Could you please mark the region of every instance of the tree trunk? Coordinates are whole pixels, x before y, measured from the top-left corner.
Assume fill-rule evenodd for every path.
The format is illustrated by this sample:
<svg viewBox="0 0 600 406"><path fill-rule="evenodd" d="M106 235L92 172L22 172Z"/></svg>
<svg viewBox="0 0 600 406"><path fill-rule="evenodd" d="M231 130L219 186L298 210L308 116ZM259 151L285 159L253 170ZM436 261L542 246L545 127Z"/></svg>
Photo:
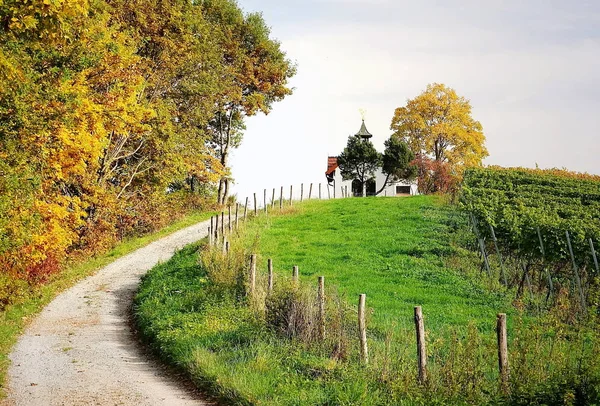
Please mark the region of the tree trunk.
<svg viewBox="0 0 600 406"><path fill-rule="evenodd" d="M219 182L218 197L218 204L221 205L225 204L228 195L229 181L226 177L222 177ZM229 146L225 146L224 151L221 155L220 163L222 164L223 168L227 168L228 154L228 150Z"/></svg>
<svg viewBox="0 0 600 406"><path fill-rule="evenodd" d="M376 192L375 196L379 195L388 185L389 180L390 176L390 174L387 174L383 185L380 190Z"/></svg>

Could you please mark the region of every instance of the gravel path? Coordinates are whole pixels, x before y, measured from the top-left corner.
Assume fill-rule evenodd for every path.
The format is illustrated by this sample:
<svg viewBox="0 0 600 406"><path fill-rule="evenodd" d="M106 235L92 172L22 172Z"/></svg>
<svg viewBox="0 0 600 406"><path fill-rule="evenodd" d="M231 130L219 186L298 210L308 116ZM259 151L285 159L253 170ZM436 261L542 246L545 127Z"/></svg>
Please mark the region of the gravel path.
<svg viewBox="0 0 600 406"><path fill-rule="evenodd" d="M168 260L177 249L206 236L209 222L203 222L177 232L119 259L55 298L31 324L20 338L10 357L12 364L8 373L8 405L186 405L212 405L169 374L167 370L146 356L129 327L130 307L141 276L158 262Z"/></svg>

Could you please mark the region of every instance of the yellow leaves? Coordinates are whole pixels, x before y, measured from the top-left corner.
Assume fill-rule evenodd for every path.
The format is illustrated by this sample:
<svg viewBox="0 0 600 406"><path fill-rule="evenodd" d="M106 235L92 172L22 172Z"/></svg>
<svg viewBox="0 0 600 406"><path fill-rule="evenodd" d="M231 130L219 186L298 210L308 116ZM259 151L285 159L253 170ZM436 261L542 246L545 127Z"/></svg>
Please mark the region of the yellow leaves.
<svg viewBox="0 0 600 406"><path fill-rule="evenodd" d="M396 135L406 140L413 152L427 155L440 162L447 162L451 165L458 167L480 165L482 159L488 155L487 151L484 145L485 139L481 124L471 117L471 107L469 101L462 97L458 96L454 90L442 84L433 83L420 95L408 101L406 106L396 109L391 126Z"/></svg>

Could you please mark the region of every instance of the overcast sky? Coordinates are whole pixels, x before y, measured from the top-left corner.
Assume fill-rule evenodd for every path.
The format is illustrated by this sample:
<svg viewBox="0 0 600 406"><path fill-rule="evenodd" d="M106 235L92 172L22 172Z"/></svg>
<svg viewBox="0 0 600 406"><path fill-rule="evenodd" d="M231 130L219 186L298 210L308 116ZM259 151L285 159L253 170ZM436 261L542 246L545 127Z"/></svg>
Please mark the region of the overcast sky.
<svg viewBox="0 0 600 406"><path fill-rule="evenodd" d="M506 166L560 167L600 174L600 1L509 0L501 1L310 0L294 2L278 0L238 0L245 11L260 11L290 59L298 64L298 73L292 80L295 94L275 105L272 114L249 118L243 144L232 156L232 171L236 184L233 191L241 199L265 188L324 182L327 156L339 154L346 144L348 136L357 132L361 123L360 109L366 110L366 123L376 147L383 152L383 142L392 134L389 129L394 110L422 92L430 82L445 83L472 102L474 118L482 123L490 155L484 163Z"/></svg>

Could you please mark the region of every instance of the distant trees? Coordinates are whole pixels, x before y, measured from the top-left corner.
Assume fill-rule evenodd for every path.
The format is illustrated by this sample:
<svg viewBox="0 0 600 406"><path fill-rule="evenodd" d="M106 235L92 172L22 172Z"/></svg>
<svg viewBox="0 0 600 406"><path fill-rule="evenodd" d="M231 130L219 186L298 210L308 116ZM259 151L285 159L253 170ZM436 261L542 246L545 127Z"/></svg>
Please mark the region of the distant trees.
<svg viewBox="0 0 600 406"><path fill-rule="evenodd" d="M416 176L417 172L417 168L413 163L414 155L406 143L396 136L392 136L384 142L385 148L382 158L382 172L387 176L381 188L376 193L378 196L389 184L401 181L412 181Z"/></svg>
<svg viewBox="0 0 600 406"><path fill-rule="evenodd" d="M415 177L416 171L416 167L412 163L414 156L406 144L397 137L393 136L385 142L385 150L382 155L377 151L370 140L364 139L357 135L349 136L347 145L342 152L337 158L337 162L342 176L344 180L359 180L361 187L361 195L365 197L366 182L374 177L377 170L380 169L386 176L384 183L375 194L380 194L389 184L403 180L411 180Z"/></svg>
<svg viewBox="0 0 600 406"><path fill-rule="evenodd" d="M0 268L17 277L39 280L58 269L67 255L88 254L108 247L121 237L153 229L207 199L222 184L226 196L229 150L239 144L246 116L270 111L273 103L292 93L286 82L296 72L259 14L244 14L234 0L208 0L196 3L185 0L152 1L148 0L76 0L70 1L0 2Z"/></svg>
<svg viewBox="0 0 600 406"><path fill-rule="evenodd" d="M419 187L422 192L448 191L466 167L479 166L488 154L485 144L485 137L480 123L471 117L471 106L468 100L460 96L452 89L442 84L433 83L427 86L426 90L414 99L408 100L406 106L397 108L392 119L391 126L395 136L407 142L416 157L416 163L418 167Z"/></svg>

